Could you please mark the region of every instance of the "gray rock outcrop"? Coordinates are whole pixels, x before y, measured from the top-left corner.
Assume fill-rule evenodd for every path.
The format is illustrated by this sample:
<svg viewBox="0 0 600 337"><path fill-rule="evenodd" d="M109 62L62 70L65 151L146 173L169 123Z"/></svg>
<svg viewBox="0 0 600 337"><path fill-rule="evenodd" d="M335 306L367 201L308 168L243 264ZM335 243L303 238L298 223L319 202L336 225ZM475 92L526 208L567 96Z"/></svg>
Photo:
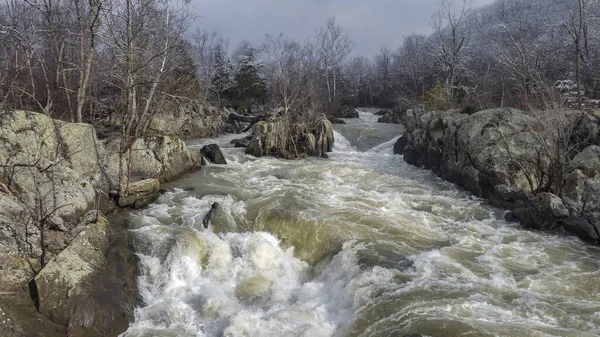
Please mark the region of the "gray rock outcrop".
<svg viewBox="0 0 600 337"><path fill-rule="evenodd" d="M122 154L119 154L119 139L115 139L106 143L107 155L107 171L112 183L113 189L118 185L120 168L119 159L124 169L129 171L130 179L134 181L141 179L147 179L152 178L157 179L161 182L166 182L174 180L184 174L194 170L200 166L199 159L196 153L190 150L178 136L174 135L163 135L159 136L152 136L140 138L134 141L130 148Z"/></svg>
<svg viewBox="0 0 600 337"><path fill-rule="evenodd" d="M259 122L253 128L253 136L246 150L246 154L249 154L258 157L265 155L291 159L305 156L328 157L327 152L333 151L334 136L332 124L324 115L312 128L305 127L298 128L301 130L292 142L290 138L288 127L282 122L277 121L273 122Z"/></svg>
<svg viewBox="0 0 600 337"><path fill-rule="evenodd" d="M213 163L216 164L226 165L228 163L227 162L220 148L217 144L208 144L210 145L205 145L200 151L201 154Z"/></svg>
<svg viewBox="0 0 600 337"><path fill-rule="evenodd" d="M158 180L154 178L146 179L130 183L127 188L125 195L119 195L117 200L118 206L123 208L130 207L136 209L140 209L145 207L157 199L160 192L160 184Z"/></svg>
<svg viewBox="0 0 600 337"><path fill-rule="evenodd" d="M110 201L107 196L114 195L114 201L121 207L143 207L156 198L159 192L160 182L170 181L199 167L198 154L189 150L177 135L156 135L135 140L124 153L119 154L119 139L98 140L95 129L89 124L68 123L52 119L44 114L22 111L12 111L0 113L0 271L0 302L8 298L15 299L15 305L0 306L5 315L21 319L10 326L10 334L3 333L5 326L0 326L0 335L18 336L28 321L37 331L27 331L27 335L38 336L65 335L64 330L70 336L116 336L126 329L131 319L137 298L135 279L135 258L128 249L127 235L101 217L96 222L97 208ZM22 317L24 312L35 312L34 302L23 303L23 290L29 285L32 297L38 302L41 315L29 318ZM130 175L127 189L119 189L119 161ZM126 191L124 195L113 194L119 190ZM51 329L43 333L41 326Z"/></svg>
<svg viewBox="0 0 600 337"><path fill-rule="evenodd" d="M360 118L359 114L353 106L349 105L342 105L333 113L333 117L338 118Z"/></svg>
<svg viewBox="0 0 600 337"><path fill-rule="evenodd" d="M55 322L67 326L68 336L115 336L125 331L133 317L133 310L137 302L135 288L135 260L126 247L125 233L116 233L102 215L92 211L82 218L81 222L74 230L74 236L71 243L42 269L32 281L37 292L38 311L50 318ZM120 254L113 254L118 250Z"/></svg>
<svg viewBox="0 0 600 337"><path fill-rule="evenodd" d="M230 112L224 109L218 109L218 108L197 103L182 104L180 110L175 113L160 113L153 117L149 129L158 134L176 134L184 140L198 138L202 138L213 137L226 131L229 126L227 118Z"/></svg>
<svg viewBox="0 0 600 337"><path fill-rule="evenodd" d="M406 111L407 132L394 145L394 153L403 155L408 163L430 169L443 178L459 185L480 197L488 198L493 205L511 210L508 218L520 221L525 228L544 230L561 229L574 234L587 241L598 243L600 200L600 147L590 146L578 154L570 161L562 182L553 180L548 173L556 171L556 143L548 141L548 132L552 132L537 119L515 109L492 109L466 115L457 110L440 112ZM549 193L559 184L565 187L560 196Z"/></svg>

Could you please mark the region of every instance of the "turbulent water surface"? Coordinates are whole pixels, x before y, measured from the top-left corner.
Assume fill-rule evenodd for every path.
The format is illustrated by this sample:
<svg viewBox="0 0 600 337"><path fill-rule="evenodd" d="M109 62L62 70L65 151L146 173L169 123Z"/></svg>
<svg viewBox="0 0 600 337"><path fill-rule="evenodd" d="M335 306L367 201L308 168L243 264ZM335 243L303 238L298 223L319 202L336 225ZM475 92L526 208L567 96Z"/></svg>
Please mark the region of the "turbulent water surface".
<svg viewBox="0 0 600 337"><path fill-rule="evenodd" d="M137 310L135 321L123 336L402 336L411 332L435 336L591 336L600 334L600 250L574 239L527 231L502 220L503 212L425 171L405 164L401 156L392 155L392 146L402 130L400 126L377 124L375 115L361 111L361 118L336 126L334 150L329 159L284 160L250 157L227 143L235 136L225 136L214 140L191 142L194 148L213 141L222 145L229 166L209 166L179 181L152 206L129 217L141 263L140 291L145 305ZM202 220L214 201L220 204L208 229L202 228Z"/></svg>

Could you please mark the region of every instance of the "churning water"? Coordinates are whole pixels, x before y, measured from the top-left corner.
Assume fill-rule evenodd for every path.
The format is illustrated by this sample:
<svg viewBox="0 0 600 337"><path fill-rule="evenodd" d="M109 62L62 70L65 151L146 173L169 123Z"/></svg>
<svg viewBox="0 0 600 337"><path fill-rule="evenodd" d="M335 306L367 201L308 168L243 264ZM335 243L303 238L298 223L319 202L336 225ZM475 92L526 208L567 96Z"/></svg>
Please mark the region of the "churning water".
<svg viewBox="0 0 600 337"><path fill-rule="evenodd" d="M403 336L411 332L435 336L591 336L600 334L600 250L574 239L527 231L502 220L503 212L425 171L405 164L401 156L392 155L393 144L402 131L400 126L377 124L375 115L361 111L361 118L336 126L336 144L330 158L292 161L245 156L243 149L235 149L228 145L233 136L192 143L195 148L210 142L219 142L230 165L212 165L179 181L151 207L131 215L130 220L142 266L138 285L145 304L136 310L135 321L123 336L317 336ZM221 204L208 231L202 227L202 220L213 202Z"/></svg>

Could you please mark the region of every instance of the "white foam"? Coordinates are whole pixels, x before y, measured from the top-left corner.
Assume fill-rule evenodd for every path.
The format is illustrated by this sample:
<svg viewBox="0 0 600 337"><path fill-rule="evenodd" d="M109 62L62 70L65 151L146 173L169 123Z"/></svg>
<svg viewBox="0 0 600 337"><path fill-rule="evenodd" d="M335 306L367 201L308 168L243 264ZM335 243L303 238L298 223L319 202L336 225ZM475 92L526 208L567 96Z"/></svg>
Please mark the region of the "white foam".
<svg viewBox="0 0 600 337"><path fill-rule="evenodd" d="M389 154L393 154L393 148L395 144L401 136L398 136L386 142L376 146L369 150L370 152L381 153Z"/></svg>
<svg viewBox="0 0 600 337"><path fill-rule="evenodd" d="M334 152L343 152L356 151L356 150L351 144L343 135L338 132L334 130L334 144L333 148Z"/></svg>
<svg viewBox="0 0 600 337"><path fill-rule="evenodd" d="M347 243L342 250L316 279L310 279L308 265L293 256L293 248L283 249L273 235L264 232L244 233L230 233L219 236L211 232L191 230L184 235L173 237L175 241L165 259L141 254L142 275L139 280L141 294L146 305L136 310L136 321L123 336L141 336L152 331L161 331L161 335L198 336L331 336L335 331L345 328L351 322L356 309L369 300L369 294L373 289L389 283L393 275L385 269L377 268L365 273L358 266L353 243Z"/></svg>

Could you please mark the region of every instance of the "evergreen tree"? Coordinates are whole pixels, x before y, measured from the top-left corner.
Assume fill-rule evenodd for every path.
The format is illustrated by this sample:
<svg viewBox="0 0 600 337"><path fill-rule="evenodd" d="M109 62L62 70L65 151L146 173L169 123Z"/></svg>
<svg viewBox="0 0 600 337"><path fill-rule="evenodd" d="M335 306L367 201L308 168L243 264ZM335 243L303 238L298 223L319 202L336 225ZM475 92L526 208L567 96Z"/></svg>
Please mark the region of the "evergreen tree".
<svg viewBox="0 0 600 337"><path fill-rule="evenodd" d="M232 94L232 90L235 85L233 71L233 67L229 58L225 53L221 45L216 47L215 56L215 60L214 73L211 80L211 89L214 94L219 106L222 106L222 99L231 99Z"/></svg>
<svg viewBox="0 0 600 337"><path fill-rule="evenodd" d="M236 101L237 105L247 109L252 104L263 104L266 96L266 84L264 79L260 72L262 65L256 58L255 48L249 47L239 56L237 73L235 74L236 92Z"/></svg>

